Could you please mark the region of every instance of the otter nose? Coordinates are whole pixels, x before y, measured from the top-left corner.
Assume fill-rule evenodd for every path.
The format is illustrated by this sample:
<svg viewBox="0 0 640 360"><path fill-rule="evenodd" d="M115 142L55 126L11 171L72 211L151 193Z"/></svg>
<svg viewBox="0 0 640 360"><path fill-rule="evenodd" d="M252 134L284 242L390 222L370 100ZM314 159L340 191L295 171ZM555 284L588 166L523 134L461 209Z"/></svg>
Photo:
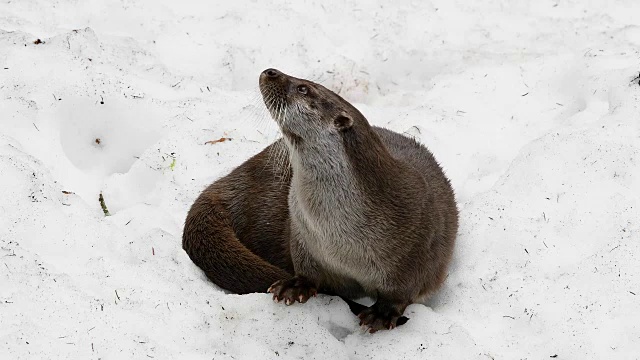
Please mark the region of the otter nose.
<svg viewBox="0 0 640 360"><path fill-rule="evenodd" d="M263 71L263 74L270 78L276 78L282 73L277 70L272 68L270 68Z"/></svg>

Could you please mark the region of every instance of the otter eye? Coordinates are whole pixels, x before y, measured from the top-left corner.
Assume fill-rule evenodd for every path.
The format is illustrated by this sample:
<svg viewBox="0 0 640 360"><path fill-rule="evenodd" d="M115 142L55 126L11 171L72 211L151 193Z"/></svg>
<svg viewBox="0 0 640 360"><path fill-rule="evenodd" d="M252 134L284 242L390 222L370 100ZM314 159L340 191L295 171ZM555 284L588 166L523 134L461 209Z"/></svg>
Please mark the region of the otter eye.
<svg viewBox="0 0 640 360"><path fill-rule="evenodd" d="M302 94L306 95L308 91L308 90L307 86L303 85L299 85L297 88L297 91Z"/></svg>

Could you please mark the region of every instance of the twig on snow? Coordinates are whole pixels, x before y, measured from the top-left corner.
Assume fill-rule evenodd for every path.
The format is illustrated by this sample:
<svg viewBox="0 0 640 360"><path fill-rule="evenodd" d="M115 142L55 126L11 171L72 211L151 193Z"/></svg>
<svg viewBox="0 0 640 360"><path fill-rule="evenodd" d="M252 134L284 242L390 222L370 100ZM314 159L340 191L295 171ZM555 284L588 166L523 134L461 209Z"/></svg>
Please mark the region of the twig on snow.
<svg viewBox="0 0 640 360"><path fill-rule="evenodd" d="M99 195L99 200L100 204L105 216L111 216L106 206L102 192Z"/></svg>

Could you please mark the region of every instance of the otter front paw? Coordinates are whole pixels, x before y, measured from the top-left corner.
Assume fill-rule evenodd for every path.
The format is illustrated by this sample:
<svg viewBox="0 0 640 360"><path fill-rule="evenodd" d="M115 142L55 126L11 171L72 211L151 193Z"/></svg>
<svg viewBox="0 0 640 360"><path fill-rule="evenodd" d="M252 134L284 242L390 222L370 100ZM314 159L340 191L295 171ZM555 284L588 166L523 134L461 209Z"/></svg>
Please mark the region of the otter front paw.
<svg viewBox="0 0 640 360"><path fill-rule="evenodd" d="M406 306L396 306L389 304L377 302L377 303L365 309L358 314L358 318L360 319L360 325L371 333L375 333L376 331L385 329L389 330L405 323L409 319L401 315Z"/></svg>
<svg viewBox="0 0 640 360"><path fill-rule="evenodd" d="M268 292L273 294L274 301L279 302L284 299L286 305L290 305L297 301L304 304L310 297L317 295L317 289L314 283L302 276L297 276L287 280L280 280L274 283L268 290Z"/></svg>

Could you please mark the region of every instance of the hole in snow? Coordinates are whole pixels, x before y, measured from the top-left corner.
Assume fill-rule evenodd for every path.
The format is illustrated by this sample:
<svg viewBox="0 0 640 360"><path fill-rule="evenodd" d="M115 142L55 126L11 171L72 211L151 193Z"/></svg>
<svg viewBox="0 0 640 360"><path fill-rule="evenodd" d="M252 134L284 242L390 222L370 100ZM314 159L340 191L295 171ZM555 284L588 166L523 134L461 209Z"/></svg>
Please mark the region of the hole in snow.
<svg viewBox="0 0 640 360"><path fill-rule="evenodd" d="M74 99L70 98L58 114L61 126L60 140L65 154L74 165L83 171L95 175L104 176L115 173L126 173L143 151L155 143L160 137L163 118L159 111L154 111L148 103L142 101L120 100L114 99L104 104L100 104L94 100L79 98Z"/></svg>

